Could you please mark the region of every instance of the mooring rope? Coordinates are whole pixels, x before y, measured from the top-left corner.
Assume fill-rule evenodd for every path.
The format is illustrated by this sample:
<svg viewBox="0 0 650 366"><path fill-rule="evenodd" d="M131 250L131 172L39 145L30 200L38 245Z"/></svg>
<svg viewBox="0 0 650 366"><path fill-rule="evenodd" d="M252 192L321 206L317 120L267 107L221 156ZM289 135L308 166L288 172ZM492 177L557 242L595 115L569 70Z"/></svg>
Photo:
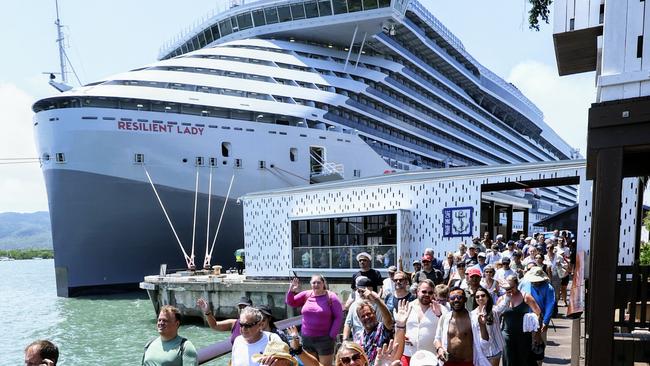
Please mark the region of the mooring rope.
<svg viewBox="0 0 650 366"><path fill-rule="evenodd" d="M143 164L144 171L153 190L155 195L166 218L171 228L179 246L183 254L187 264L189 270L191 267L192 261L185 250L180 240L168 214L160 197L155 186L147 169Z"/></svg>
<svg viewBox="0 0 650 366"><path fill-rule="evenodd" d="M193 229L192 233L191 258L191 264L194 268L195 248L195 238L196 228L197 206L198 199L199 179L199 168L198 164L196 168L195 191L195 195L193 215Z"/></svg>
<svg viewBox="0 0 650 366"><path fill-rule="evenodd" d="M234 171L230 181L230 182L226 197L225 198L224 203L218 224L212 244L212 245L209 252L206 256L204 264L204 267L208 266L209 267L211 259L212 254L220 228L225 211L231 190L235 176L235 175Z"/></svg>
<svg viewBox="0 0 650 366"><path fill-rule="evenodd" d="M206 239L205 252L206 256L204 259L204 269L210 269L209 268L209 263L207 263L207 268L206 267L206 263L205 258L207 258L209 247L210 227L211 215L210 217L211 211L211 206L212 184L213 168L214 167L210 166L209 180L208 195L208 205L207 218Z"/></svg>

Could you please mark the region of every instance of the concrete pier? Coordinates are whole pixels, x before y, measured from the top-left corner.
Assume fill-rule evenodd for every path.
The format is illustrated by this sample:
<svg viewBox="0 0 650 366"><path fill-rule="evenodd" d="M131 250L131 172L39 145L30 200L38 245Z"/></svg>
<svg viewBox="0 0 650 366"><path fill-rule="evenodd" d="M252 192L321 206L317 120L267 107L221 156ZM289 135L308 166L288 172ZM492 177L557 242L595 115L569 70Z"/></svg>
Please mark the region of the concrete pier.
<svg viewBox="0 0 650 366"><path fill-rule="evenodd" d="M222 274L216 275L206 271L198 271L194 272L181 272L164 276L154 275L145 277L144 281L140 283L140 288L146 290L153 306L156 316L163 305L172 305L178 308L183 316L203 318L202 312L196 305L197 298L204 297L211 305L213 314L218 318L233 318L237 316L237 304L242 296L246 296L252 300L254 305L268 305L277 319L289 318L300 314L294 309L285 304L285 297L289 283L289 279L274 279L255 280L247 279L245 275L231 274ZM351 293L349 282L344 284L331 284L329 289L338 295L343 303ZM309 288L308 277L301 280L303 291Z"/></svg>

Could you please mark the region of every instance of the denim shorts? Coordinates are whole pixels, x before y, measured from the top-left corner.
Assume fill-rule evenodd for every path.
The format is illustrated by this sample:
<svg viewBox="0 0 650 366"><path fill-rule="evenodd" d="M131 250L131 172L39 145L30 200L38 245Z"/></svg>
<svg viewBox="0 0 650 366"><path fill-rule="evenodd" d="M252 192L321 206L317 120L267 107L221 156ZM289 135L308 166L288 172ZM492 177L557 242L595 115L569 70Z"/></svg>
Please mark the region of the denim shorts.
<svg viewBox="0 0 650 366"><path fill-rule="evenodd" d="M327 336L302 336L303 348L308 351L314 353L318 355L332 355L334 352L335 340L326 335Z"/></svg>

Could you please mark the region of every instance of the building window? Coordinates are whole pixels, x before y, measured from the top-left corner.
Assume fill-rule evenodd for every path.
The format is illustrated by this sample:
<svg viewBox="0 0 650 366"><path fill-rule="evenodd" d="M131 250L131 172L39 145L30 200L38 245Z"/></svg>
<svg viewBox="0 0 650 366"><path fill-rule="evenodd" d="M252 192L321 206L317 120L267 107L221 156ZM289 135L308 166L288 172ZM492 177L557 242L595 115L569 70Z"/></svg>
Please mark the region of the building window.
<svg viewBox="0 0 650 366"><path fill-rule="evenodd" d="M223 142L221 146L222 156L225 157L229 157L230 155L231 144L228 142Z"/></svg>
<svg viewBox="0 0 650 366"><path fill-rule="evenodd" d="M66 163L65 154L60 152L55 154L55 161L58 163Z"/></svg>
<svg viewBox="0 0 650 366"><path fill-rule="evenodd" d="M134 156L134 163L137 164L143 164L144 162L144 154L140 153L136 153Z"/></svg>
<svg viewBox="0 0 650 366"><path fill-rule="evenodd" d="M642 35L637 37L637 49L636 56L637 58L641 58L643 55L643 37Z"/></svg>
<svg viewBox="0 0 650 366"><path fill-rule="evenodd" d="M217 165L217 159L213 157L212 156L209 160L209 163L211 167L216 167Z"/></svg>
<svg viewBox="0 0 650 366"><path fill-rule="evenodd" d="M259 161L258 166L259 169L265 169L266 167L266 162L264 161Z"/></svg>
<svg viewBox="0 0 650 366"><path fill-rule="evenodd" d="M392 214L346 217L322 218L291 221L292 264L294 268L317 268L350 269L357 268L356 255L364 251L370 253L373 259L372 266L376 268L385 268L396 263L397 225L397 214Z"/></svg>
<svg viewBox="0 0 650 366"><path fill-rule="evenodd" d="M569 30L571 30L571 31L575 29L575 19L573 18L572 17L569 21Z"/></svg>
<svg viewBox="0 0 650 366"><path fill-rule="evenodd" d="M203 166L204 164L204 158L202 157L196 157L195 160L195 165L198 166Z"/></svg>
<svg viewBox="0 0 650 366"><path fill-rule="evenodd" d="M353 176L356 177L361 177L361 171L358 169L354 169L353 172Z"/></svg>
<svg viewBox="0 0 650 366"><path fill-rule="evenodd" d="M234 167L237 168L242 168L242 160L240 159L235 159L235 162Z"/></svg>

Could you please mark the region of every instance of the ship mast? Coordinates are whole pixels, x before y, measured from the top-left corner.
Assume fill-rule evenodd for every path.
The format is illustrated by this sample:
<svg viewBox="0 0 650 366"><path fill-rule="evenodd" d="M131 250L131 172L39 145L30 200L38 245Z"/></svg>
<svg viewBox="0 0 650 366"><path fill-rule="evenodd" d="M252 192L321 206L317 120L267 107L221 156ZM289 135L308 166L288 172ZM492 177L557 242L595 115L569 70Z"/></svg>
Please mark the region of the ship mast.
<svg viewBox="0 0 650 366"><path fill-rule="evenodd" d="M67 79L66 58L64 48L64 44L63 25L62 25L59 17L59 13L58 0L55 0L56 10L56 19L55 23L57 27L57 41L59 49L60 69L61 79L63 84L67 84Z"/></svg>

